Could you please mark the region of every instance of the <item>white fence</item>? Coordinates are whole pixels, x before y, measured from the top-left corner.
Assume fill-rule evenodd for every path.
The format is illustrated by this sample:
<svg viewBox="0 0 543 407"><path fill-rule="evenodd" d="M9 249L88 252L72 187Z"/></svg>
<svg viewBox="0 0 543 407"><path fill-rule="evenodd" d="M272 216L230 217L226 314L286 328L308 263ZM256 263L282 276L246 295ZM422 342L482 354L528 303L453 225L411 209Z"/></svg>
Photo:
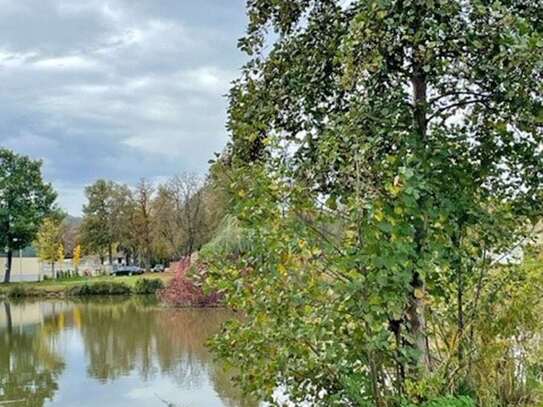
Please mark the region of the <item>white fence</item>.
<svg viewBox="0 0 543 407"><path fill-rule="evenodd" d="M22 282L27 281L29 282L40 281L46 278L53 278L53 269L51 263L42 262L38 257L21 257L14 254L12 261L11 277L9 281L16 282ZM82 261L78 268L78 274L83 275L97 275L103 273L110 273L112 270L112 266L106 265L101 265L99 261L89 258ZM68 272L75 273L75 269L72 260L68 259L64 261L55 263L54 271L58 275L59 272ZM6 268L7 260L5 257L0 257L0 282L3 281Z"/></svg>

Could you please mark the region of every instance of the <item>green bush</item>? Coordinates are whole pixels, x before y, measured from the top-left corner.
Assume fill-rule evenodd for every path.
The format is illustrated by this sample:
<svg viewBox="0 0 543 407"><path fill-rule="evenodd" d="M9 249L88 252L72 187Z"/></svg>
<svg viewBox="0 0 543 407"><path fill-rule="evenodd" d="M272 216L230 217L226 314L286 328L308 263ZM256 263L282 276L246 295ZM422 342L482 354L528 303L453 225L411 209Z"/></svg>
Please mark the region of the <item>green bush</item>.
<svg viewBox="0 0 543 407"><path fill-rule="evenodd" d="M7 292L7 296L10 298L15 298L30 297L38 295L38 293L33 289L27 288L20 286L14 286Z"/></svg>
<svg viewBox="0 0 543 407"><path fill-rule="evenodd" d="M76 272L71 270L67 270L65 271L59 271L56 276L56 280L67 281L65 280L70 280L81 279L81 276ZM47 276L44 276L44 280L45 280Z"/></svg>
<svg viewBox="0 0 543 407"><path fill-rule="evenodd" d="M162 280L158 279L151 279L141 278L136 281L134 288L134 292L137 294L155 294L157 290L163 289L164 287Z"/></svg>
<svg viewBox="0 0 543 407"><path fill-rule="evenodd" d="M98 282L98 283L78 285L71 287L67 289L66 294L70 296L104 295L127 295L131 294L131 288L127 284L119 282Z"/></svg>
<svg viewBox="0 0 543 407"><path fill-rule="evenodd" d="M475 403L470 397L464 396L448 396L444 397L440 397L424 404L424 407L475 407Z"/></svg>

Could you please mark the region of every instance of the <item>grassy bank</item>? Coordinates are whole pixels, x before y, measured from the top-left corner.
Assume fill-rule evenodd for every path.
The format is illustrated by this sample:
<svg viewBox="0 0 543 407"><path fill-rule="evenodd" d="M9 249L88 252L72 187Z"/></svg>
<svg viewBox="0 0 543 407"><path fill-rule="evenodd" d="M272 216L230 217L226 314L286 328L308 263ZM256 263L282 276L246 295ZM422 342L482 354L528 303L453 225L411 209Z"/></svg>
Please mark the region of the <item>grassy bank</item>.
<svg viewBox="0 0 543 407"><path fill-rule="evenodd" d="M4 283L0 284L0 296L18 296L22 297L27 296L41 297L56 296L102 295L115 294L139 294L143 290L147 289L148 284L142 284L142 279L149 280L157 280L165 284L174 276L169 273L146 273L139 276L125 276L119 277L109 276L87 277L74 278L65 280L49 280L38 282L24 282Z"/></svg>

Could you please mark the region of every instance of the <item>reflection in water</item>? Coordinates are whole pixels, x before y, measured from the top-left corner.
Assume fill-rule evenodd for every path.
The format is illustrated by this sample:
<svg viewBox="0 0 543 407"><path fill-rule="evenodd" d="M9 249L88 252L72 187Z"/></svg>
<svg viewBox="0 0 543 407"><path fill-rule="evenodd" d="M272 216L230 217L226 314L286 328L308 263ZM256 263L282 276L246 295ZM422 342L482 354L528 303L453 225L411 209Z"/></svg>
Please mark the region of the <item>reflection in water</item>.
<svg viewBox="0 0 543 407"><path fill-rule="evenodd" d="M214 362L205 345L206 340L219 329L221 323L230 316L226 310L179 310L162 308L146 298L119 300L103 299L80 302L46 301L15 303L4 303L0 308L0 405L8 401L14 406L70 406L74 405L131 406L163 406L162 398L181 407L255 407L257 403L245 400L232 384L229 374Z"/></svg>
<svg viewBox="0 0 543 407"><path fill-rule="evenodd" d="M64 367L61 357L54 350L54 330L43 331L44 335L35 335L40 328L30 317L27 324L20 324L19 311L14 315L12 309L16 307L4 302L3 307L5 319L1 320L0 331L0 404L9 402L16 405L41 406L46 399L51 399L58 387L57 380Z"/></svg>

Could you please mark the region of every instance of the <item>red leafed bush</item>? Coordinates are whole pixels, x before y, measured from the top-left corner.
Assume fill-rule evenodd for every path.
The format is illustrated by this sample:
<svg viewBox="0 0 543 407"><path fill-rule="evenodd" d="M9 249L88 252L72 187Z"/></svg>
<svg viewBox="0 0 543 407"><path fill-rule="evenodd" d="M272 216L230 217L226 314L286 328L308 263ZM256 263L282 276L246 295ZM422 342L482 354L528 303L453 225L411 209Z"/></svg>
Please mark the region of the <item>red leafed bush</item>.
<svg viewBox="0 0 543 407"><path fill-rule="evenodd" d="M186 257L180 261L171 265L175 272L174 278L168 283L167 287L159 292L159 296L162 301L168 304L176 306L209 307L218 306L222 298L219 293L212 293L206 294L201 287L194 282L189 275L189 270L200 275L204 270L202 265L198 264L191 267L190 257Z"/></svg>

